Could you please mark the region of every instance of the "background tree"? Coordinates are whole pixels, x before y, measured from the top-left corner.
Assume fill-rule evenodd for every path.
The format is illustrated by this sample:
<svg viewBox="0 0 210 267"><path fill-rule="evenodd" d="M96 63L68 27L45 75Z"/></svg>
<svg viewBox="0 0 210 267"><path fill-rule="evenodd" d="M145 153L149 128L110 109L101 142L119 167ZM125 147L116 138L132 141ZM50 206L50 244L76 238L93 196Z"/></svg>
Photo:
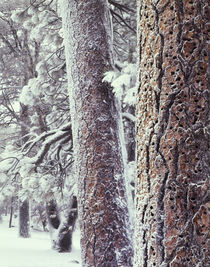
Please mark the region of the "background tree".
<svg viewBox="0 0 210 267"><path fill-rule="evenodd" d="M209 163L210 159L209 148L209 92L207 86L207 68L208 60L207 47L208 33L207 29L208 13L208 3L202 0L188 1L138 1L138 16L139 85L137 111L137 137L138 147L136 202L136 241L135 266L208 266L208 233L209 223L208 219L209 205L208 193L209 183L208 179L210 172Z"/></svg>
<svg viewBox="0 0 210 267"><path fill-rule="evenodd" d="M73 134L75 169L75 174L78 179L78 198L79 218L81 233L82 260L84 266L132 266L132 246L129 234L129 221L127 204L123 161L119 133L119 119L118 112L111 87L108 83L102 82L104 73L112 68L110 15L106 1L99 1L95 2L89 1L80 1L76 2L67 0L59 2L62 8L67 67L71 104L70 110L73 123Z"/></svg>
<svg viewBox="0 0 210 267"><path fill-rule="evenodd" d="M55 48L59 50L54 43L58 38L51 43L47 50L43 39L46 25L52 28L56 26L52 23L52 19L57 21L56 13L53 9L54 6L48 6L31 5L25 1L27 8L19 3L15 7L7 2L2 8L1 17L1 35L4 41L1 47L4 54L8 56L7 61L4 59L1 66L2 84L2 93L1 98L4 109L2 109L2 124L7 125L11 127L13 122L17 124L15 143L13 143L14 149L19 162L15 171L15 177L19 170L22 175L22 179L19 178L19 196L25 204L25 197L32 194L37 184L33 182L33 175L29 172L30 168L25 172L25 166L28 154L24 150L20 153L23 147L27 148L27 141L31 143L32 139L44 131L49 130L55 126L59 127L69 116L65 116L65 107L68 106L68 100L63 89L61 80L55 83L55 75L59 70L57 65L50 69L49 65L54 63L57 57L57 64L64 61L59 54L55 53ZM42 173L48 171L50 166L52 176L56 174L56 178L52 179L57 182L51 188L51 198L53 189L60 183L59 187L63 190L64 182L69 164L66 164L65 158L68 153L63 151L64 140L58 144L59 149L54 154L49 153L44 167L40 168ZM25 210L20 204L20 211L25 211L20 213L20 230L21 236L27 236L25 229L29 229L28 222L29 215L26 216ZM40 48L39 43L42 43L41 50L41 55L47 57L49 56L50 60L45 58L45 73L43 73L43 64L38 57ZM13 104L17 103L20 94L21 109L14 109ZM14 178L10 178L2 184L8 184L4 189L4 193L13 179ZM12 61L14 66L14 70L10 77L6 73L11 70ZM44 151L52 147L50 144L54 143L51 138L51 143L44 146ZM32 158L36 150L29 149ZM43 177L38 181L41 182L46 179L46 175L42 175ZM57 30L51 29L51 32L55 31L54 35L58 34L59 28ZM45 196L50 195L48 190L45 189ZM46 94L40 93L44 86ZM39 67L35 66L39 60ZM29 204L22 206L27 207L27 212ZM34 38L40 33L39 38ZM9 172L11 166L7 167ZM45 20L41 21L44 15ZM14 195L18 192L14 190ZM51 91L47 90L50 86ZM55 171L56 167L59 173ZM64 195L62 191L60 195ZM33 26L36 22L36 27ZM49 160L52 163L48 164ZM62 108L60 104L62 101ZM59 137L56 138L58 142ZM62 163L60 162L62 157Z"/></svg>

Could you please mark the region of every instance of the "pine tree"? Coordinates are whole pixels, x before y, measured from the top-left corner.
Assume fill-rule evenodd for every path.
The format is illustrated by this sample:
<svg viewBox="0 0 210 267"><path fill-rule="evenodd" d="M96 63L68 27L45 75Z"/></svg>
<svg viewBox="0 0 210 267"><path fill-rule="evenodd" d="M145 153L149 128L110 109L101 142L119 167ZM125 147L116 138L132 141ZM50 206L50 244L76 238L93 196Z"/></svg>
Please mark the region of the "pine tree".
<svg viewBox="0 0 210 267"><path fill-rule="evenodd" d="M71 105L70 109L73 126L73 135L75 170L75 174L78 180L78 200L79 218L81 233L81 238L82 260L84 266L132 266L132 247L128 232L129 224L125 185L123 170L123 163L119 133L118 112L111 87L108 83L102 82L105 72L112 68L111 44L110 17L106 1L76 1L67 0L59 2L62 8L67 67Z"/></svg>

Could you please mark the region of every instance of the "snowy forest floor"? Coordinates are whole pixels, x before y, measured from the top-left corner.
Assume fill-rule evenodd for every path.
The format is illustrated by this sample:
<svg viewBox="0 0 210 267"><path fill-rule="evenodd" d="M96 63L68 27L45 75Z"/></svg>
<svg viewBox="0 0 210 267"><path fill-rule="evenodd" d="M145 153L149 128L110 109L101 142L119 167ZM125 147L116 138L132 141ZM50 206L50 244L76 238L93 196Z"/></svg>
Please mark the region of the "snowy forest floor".
<svg viewBox="0 0 210 267"><path fill-rule="evenodd" d="M0 225L0 266L3 267L81 267L79 236L79 231L76 230L73 237L73 249L71 253L59 253L51 249L50 238L49 233L32 230L31 233L31 238L23 239L25 238L19 238L18 235L17 223L14 221L14 227L8 229L8 219L5 217L3 217L3 221Z"/></svg>

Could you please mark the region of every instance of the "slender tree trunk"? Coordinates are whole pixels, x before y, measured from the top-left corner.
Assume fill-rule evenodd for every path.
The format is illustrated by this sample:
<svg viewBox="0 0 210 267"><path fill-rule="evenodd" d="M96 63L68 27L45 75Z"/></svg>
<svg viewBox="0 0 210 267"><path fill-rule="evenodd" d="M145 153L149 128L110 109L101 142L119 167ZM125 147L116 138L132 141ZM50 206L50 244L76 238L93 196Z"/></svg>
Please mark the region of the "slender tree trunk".
<svg viewBox="0 0 210 267"><path fill-rule="evenodd" d="M209 246L207 241L209 228L208 210L210 206L207 192L209 184L210 167L209 143L210 137L208 130L209 100L209 92L207 88L207 66L208 62L207 49L207 37L208 1L196 0L192 1L184 0L160 1L138 0L139 26L138 32L139 70L139 89L137 110L138 126L137 140L138 156L136 200L136 244L135 267L158 266L169 266L173 267L192 266L208 266L209 262L208 255Z"/></svg>
<svg viewBox="0 0 210 267"><path fill-rule="evenodd" d="M31 237L30 236L30 223L29 208L29 204L28 200L24 200L26 201L19 201L19 236L25 238Z"/></svg>
<svg viewBox="0 0 210 267"><path fill-rule="evenodd" d="M11 199L10 213L9 226L10 229L12 226L13 210L13 196Z"/></svg>
<svg viewBox="0 0 210 267"><path fill-rule="evenodd" d="M19 236L22 237L26 238L30 237L30 225L29 206L29 201L27 197L25 200L19 200ZM30 124L29 113L29 107L21 103L21 112L20 116L21 120L21 127L22 143L23 145L26 141L27 143L28 137L26 136L28 133L28 128ZM27 83L26 80L25 83Z"/></svg>
<svg viewBox="0 0 210 267"><path fill-rule="evenodd" d="M84 1L62 0L61 4L63 7L63 19L65 42L68 78L70 92L71 114L73 125L73 135L76 174L78 178L78 204L79 218L81 233L81 242L83 266L96 266L100 267L111 266L132 266L132 246L128 231L129 225L129 220L124 177L124 170L118 124L119 115L115 105L114 98L112 91L109 85L102 82L103 76L105 72L111 69L111 63L110 44L111 40L110 23L110 15L108 11L107 2L103 0L95 1L90 0Z"/></svg>

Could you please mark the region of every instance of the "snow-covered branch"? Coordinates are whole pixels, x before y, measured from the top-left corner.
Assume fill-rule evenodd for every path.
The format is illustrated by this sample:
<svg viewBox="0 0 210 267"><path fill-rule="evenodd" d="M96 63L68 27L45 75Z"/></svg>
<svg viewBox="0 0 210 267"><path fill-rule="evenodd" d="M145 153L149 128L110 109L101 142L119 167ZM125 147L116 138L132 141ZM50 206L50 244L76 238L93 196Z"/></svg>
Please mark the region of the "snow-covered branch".
<svg viewBox="0 0 210 267"><path fill-rule="evenodd" d="M30 144L29 148L27 150L23 155L27 155L32 149L34 147L41 141L43 141L41 145L41 148L38 153L34 157L30 158L30 163L35 164L36 167L41 164L45 156L48 152L50 148L53 144L57 143L58 150L60 145L68 142L73 139L72 138L71 123L68 123L59 129L50 131L51 132L45 133L44 133L34 139L27 142L23 148L23 150Z"/></svg>
<svg viewBox="0 0 210 267"><path fill-rule="evenodd" d="M122 113L122 116L127 119L135 123L136 121L136 117L134 116L130 113L129 113L125 112L127 113Z"/></svg>

